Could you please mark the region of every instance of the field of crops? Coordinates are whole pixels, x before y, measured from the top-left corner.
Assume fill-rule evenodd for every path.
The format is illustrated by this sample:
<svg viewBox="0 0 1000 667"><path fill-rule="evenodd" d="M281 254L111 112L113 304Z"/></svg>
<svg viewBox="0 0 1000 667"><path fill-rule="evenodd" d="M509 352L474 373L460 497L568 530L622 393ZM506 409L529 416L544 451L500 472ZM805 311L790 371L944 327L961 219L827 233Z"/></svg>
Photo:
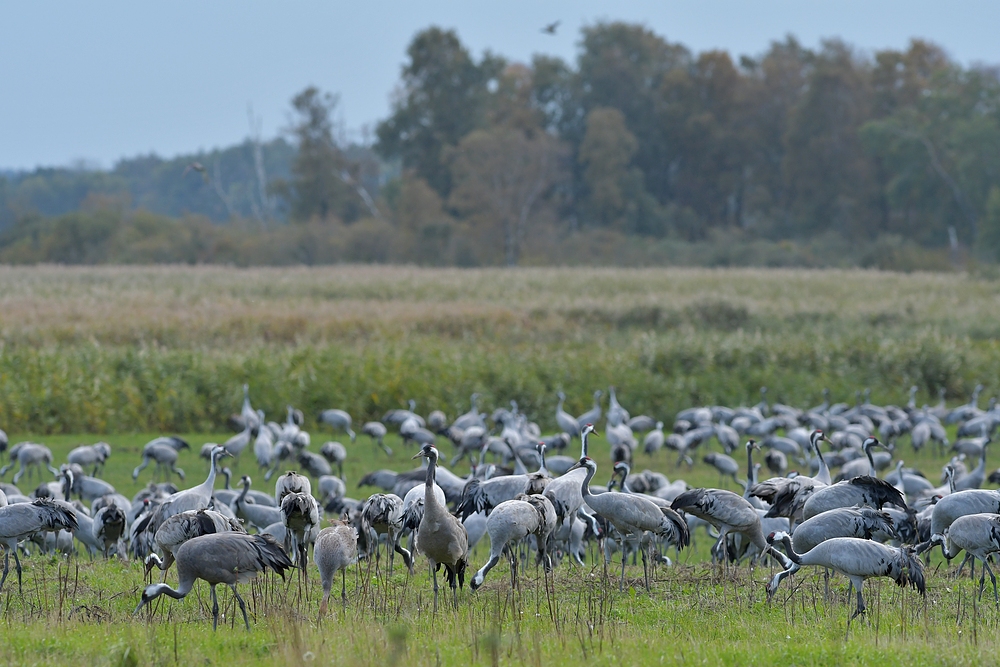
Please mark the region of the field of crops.
<svg viewBox="0 0 1000 667"><path fill-rule="evenodd" d="M422 413L441 408L451 417L465 410L470 392L482 392L487 410L512 399L547 432L554 430L555 391L565 389L570 413L587 409L593 389L615 384L626 408L670 420L679 409L700 403L752 404L765 383L771 399L803 407L819 402L823 386L847 401L867 385L878 402L903 404L910 384L919 385L918 401L936 403L938 387L946 387L951 404L963 402L977 381L992 395L1000 369L998 283L956 275L903 275L868 272L581 270L477 271L357 268L265 270L150 268L72 269L0 269L0 423L14 442L29 438L48 444L59 463L74 445L106 439L114 449L104 476L128 497L148 481L150 469L135 483L130 475L145 441L166 432L186 433L194 451L180 454L188 486L201 482L208 466L196 456L201 443L226 439L225 418L239 409L241 383L250 382L255 404L280 421L289 402L305 410L315 449L328 437L313 419L319 408L345 407L359 423L415 398ZM708 564L709 537L701 531L672 567L656 566L651 594L642 587L642 565L629 565L626 593L607 580L593 548L583 569L562 562L547 582L540 569L525 567L519 591L511 588L508 566L502 561L478 592L462 591L457 612L446 606L432 614L430 577L422 559L411 578L399 564L391 577L368 561L347 577L349 603L317 624L318 576L313 568L306 583L269 578L245 588L253 631L246 633L231 594L219 587L225 623L213 634L207 586L202 583L183 602L161 598L150 615L131 616L145 583L140 564L37 556L25 559L24 593L18 594L14 572L0 595L0 664L336 664L341 665L590 664L978 664L993 662L1000 645L1000 614L989 595L977 602L978 581L957 578L935 549L926 599L885 579L868 582L868 618L847 623L854 604L845 579L834 577L827 597L821 572L807 568L784 583L771 605L763 592L771 567L723 569ZM374 468L411 469L411 452L390 436L396 456L389 460L362 436L347 452L348 495L363 497L376 489L356 489L357 479ZM657 470L695 486L727 486L707 464L677 469L668 451L651 458L639 453L635 467ZM916 454L902 437L897 455L936 482L947 457L927 448ZM611 467L607 443L598 437L591 453L600 466L595 484L607 481ZM268 489L250 455L233 468L254 477L254 488ZM478 570L488 555L488 537L472 555L470 567Z"/></svg>

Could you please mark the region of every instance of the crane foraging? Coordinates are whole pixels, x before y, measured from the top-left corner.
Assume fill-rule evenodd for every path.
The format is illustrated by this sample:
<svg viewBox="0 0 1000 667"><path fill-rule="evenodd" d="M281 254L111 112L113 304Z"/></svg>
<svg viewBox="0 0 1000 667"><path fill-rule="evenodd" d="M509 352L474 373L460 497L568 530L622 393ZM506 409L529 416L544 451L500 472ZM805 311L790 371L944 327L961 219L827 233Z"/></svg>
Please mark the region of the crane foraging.
<svg viewBox="0 0 1000 667"><path fill-rule="evenodd" d="M267 534L250 535L236 532L205 534L189 540L180 546L174 555L177 563L179 583L177 590L165 583L152 584L146 587L133 614L137 613L154 599L164 594L175 599L183 599L192 589L197 578L206 581L210 586L213 605L213 631L217 628L219 609L215 587L221 583L230 587L240 607L248 632L250 628L245 603L236 588L237 584L251 581L260 573L270 568L284 578L285 570L295 567L275 539Z"/></svg>
<svg viewBox="0 0 1000 667"><path fill-rule="evenodd" d="M490 537L491 545L490 556L487 562L473 577L470 583L471 590L477 590L483 583L490 570L495 567L504 551L508 551L511 561L511 576L516 585L517 556L511 548L513 544L529 535L534 535L538 546L538 555L547 573L551 568L551 563L546 552L546 541L556 525L556 514L550 500L541 494L523 495L499 504L488 517L486 521L486 529Z"/></svg>
<svg viewBox="0 0 1000 667"><path fill-rule="evenodd" d="M345 608L347 603L346 588L346 568L358 562L358 533L348 520L343 520L321 530L314 545L314 560L320 572L323 595L319 610L319 619L326 613L334 576L338 570L342 573L342 601Z"/></svg>
<svg viewBox="0 0 1000 667"><path fill-rule="evenodd" d="M769 535L766 542L770 545L777 540L783 544L793 564L777 574L767 585L768 600L772 599L783 579L795 573L804 565L815 565L834 570L848 577L857 592L857 607L851 618L864 613L866 609L863 597L863 584L868 578L883 576L891 578L901 587L909 585L925 596L926 590L923 567L912 550L905 548L896 548L868 540L851 537L839 537L826 540L804 554L797 554L792 547L791 538L787 533L777 532Z"/></svg>
<svg viewBox="0 0 1000 667"><path fill-rule="evenodd" d="M0 591L9 573L9 558L13 552L18 580L19 592L22 592L22 570L17 551L17 543L39 532L76 531L78 523L75 512L67 504L44 498L40 498L30 503L17 503L0 507L0 541L5 547L4 569L0 582Z"/></svg>

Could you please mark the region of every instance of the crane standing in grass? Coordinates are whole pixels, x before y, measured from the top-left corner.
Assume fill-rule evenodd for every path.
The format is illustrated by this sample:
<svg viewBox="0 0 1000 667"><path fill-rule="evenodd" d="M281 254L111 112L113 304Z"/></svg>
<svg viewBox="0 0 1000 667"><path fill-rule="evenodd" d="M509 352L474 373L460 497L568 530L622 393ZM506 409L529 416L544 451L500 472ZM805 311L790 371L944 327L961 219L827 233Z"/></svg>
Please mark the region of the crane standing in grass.
<svg viewBox="0 0 1000 667"><path fill-rule="evenodd" d="M463 586L465 573L468 562L468 537L465 527L439 501L434 492L435 474L439 453L433 445L424 445L413 458L426 458L428 462L425 484L424 512L417 530L416 549L428 559L433 578L434 594L434 611L437 609L438 594L437 571L441 565L445 566L449 584L453 592L454 605L457 609L457 587Z"/></svg>
<svg viewBox="0 0 1000 667"><path fill-rule="evenodd" d="M202 579L210 585L213 608L213 631L217 628L219 609L215 587L221 583L230 586L239 604L248 632L250 628L245 603L236 588L237 584L251 581L261 572L271 568L284 578L284 572L294 566L279 544L268 534L251 535L235 532L226 532L202 535L189 540L180 546L175 553L179 582L178 588L174 589L164 582L147 586L134 613L138 613L143 607L161 595L167 595L175 599L183 599L192 589L197 579Z"/></svg>

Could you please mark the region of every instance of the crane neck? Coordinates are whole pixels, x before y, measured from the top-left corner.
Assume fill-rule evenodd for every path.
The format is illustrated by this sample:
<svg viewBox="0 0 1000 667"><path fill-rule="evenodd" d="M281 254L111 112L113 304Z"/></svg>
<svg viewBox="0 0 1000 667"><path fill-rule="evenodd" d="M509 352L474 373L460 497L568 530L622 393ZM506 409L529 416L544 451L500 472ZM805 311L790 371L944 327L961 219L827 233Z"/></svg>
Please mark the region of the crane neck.
<svg viewBox="0 0 1000 667"><path fill-rule="evenodd" d="M791 538L787 535L785 535L782 541L785 546L788 558L797 565L801 565L802 561L801 556L794 551L791 541Z"/></svg>
<svg viewBox="0 0 1000 667"><path fill-rule="evenodd" d="M590 491L590 484L596 473L596 466L586 466L586 475L582 484L581 493L584 499L590 498L592 495Z"/></svg>
<svg viewBox="0 0 1000 667"><path fill-rule="evenodd" d="M819 467L819 472L817 476L818 480L826 484L830 484L831 478L830 471L820 450L819 444L818 442L814 444L814 449L819 459L820 464Z"/></svg>
<svg viewBox="0 0 1000 667"><path fill-rule="evenodd" d="M428 491L427 492L432 494L434 484L435 484L436 467L437 463L436 457L430 456L432 457L427 457L427 466L425 482Z"/></svg>
<svg viewBox="0 0 1000 667"><path fill-rule="evenodd" d="M748 446L747 451L747 460L748 458L747 467L747 477L748 483L752 479L753 475L753 448Z"/></svg>
<svg viewBox="0 0 1000 667"><path fill-rule="evenodd" d="M588 457L588 440L589 432L581 432L581 458Z"/></svg>
<svg viewBox="0 0 1000 667"><path fill-rule="evenodd" d="M876 471L873 457L870 446L864 449L870 465L869 470L869 475L873 477L877 476L877 471Z"/></svg>

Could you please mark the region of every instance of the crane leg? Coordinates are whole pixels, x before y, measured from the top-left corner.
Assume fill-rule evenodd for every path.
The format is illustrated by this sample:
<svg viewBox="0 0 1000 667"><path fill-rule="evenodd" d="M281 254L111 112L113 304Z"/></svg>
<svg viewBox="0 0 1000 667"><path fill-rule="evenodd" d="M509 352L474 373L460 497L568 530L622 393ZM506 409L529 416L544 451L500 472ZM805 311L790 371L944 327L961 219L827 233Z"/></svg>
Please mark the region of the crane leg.
<svg viewBox="0 0 1000 667"><path fill-rule="evenodd" d="M985 586L986 569L983 567L980 579L979 594L979 600L981 601Z"/></svg>
<svg viewBox="0 0 1000 667"><path fill-rule="evenodd" d="M346 609L347 598L346 595L346 567L340 571L342 571L342 603L344 608ZM328 592L327 595L328 598Z"/></svg>
<svg viewBox="0 0 1000 667"><path fill-rule="evenodd" d="M626 559L625 542L625 536L620 534L619 542L619 546L621 551L622 561L622 571L620 583L620 592L624 592L625 578Z"/></svg>
<svg viewBox="0 0 1000 667"><path fill-rule="evenodd" d="M434 601L433 610L435 614L437 610L438 594L437 568L436 564L432 560L430 564L433 580Z"/></svg>
<svg viewBox="0 0 1000 667"><path fill-rule="evenodd" d="M851 621L856 617L865 613L866 609L862 593L861 587L859 585L857 588L857 607L855 611L851 617Z"/></svg>
<svg viewBox="0 0 1000 667"><path fill-rule="evenodd" d="M235 585L232 585L231 588L236 599L240 607L245 623L246 630L249 631L250 629L245 603L243 599L239 594L237 590Z"/></svg>
<svg viewBox="0 0 1000 667"><path fill-rule="evenodd" d="M2 590L5 581L8 575L9 571L9 563L10 553L9 549L5 548L4 568L3 571L2 578L0 578L0 590ZM15 548L16 551L16 545Z"/></svg>
<svg viewBox="0 0 1000 667"><path fill-rule="evenodd" d="M22 569L16 549L15 548L14 553L15 567L18 578L19 594L23 595L22 584ZM5 569L5 576L6 574L6 567Z"/></svg>
<svg viewBox="0 0 1000 667"><path fill-rule="evenodd" d="M984 570L989 574L993 585L994 591L995 603L1000 607L1000 597L997 592L997 581L994 573L988 564L988 558L983 561Z"/></svg>
<svg viewBox="0 0 1000 667"><path fill-rule="evenodd" d="M211 592L213 620L213 632L217 629L218 618L219 614L219 607L217 599L216 589L216 585L214 583L210 588Z"/></svg>
<svg viewBox="0 0 1000 667"><path fill-rule="evenodd" d="M648 593L650 591L650 587L649 572L647 560L646 548L640 544L640 550L644 573L645 586Z"/></svg>

